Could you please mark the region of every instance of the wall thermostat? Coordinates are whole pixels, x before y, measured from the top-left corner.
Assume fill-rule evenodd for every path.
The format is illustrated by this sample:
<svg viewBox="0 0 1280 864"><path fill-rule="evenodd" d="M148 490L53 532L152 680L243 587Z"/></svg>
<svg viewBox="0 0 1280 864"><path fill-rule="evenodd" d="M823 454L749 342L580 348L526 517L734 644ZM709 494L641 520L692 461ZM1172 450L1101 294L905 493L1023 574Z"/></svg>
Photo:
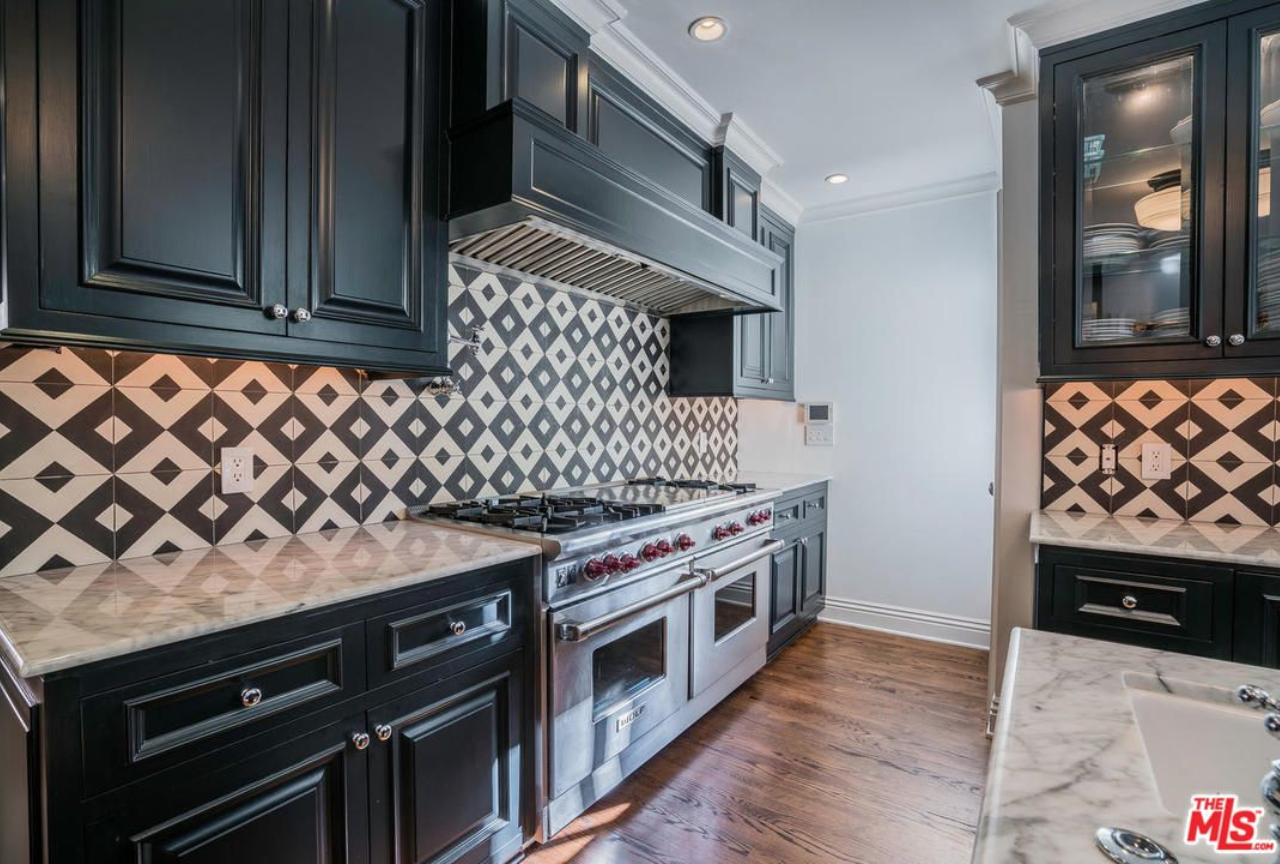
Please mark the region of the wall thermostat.
<svg viewBox="0 0 1280 864"><path fill-rule="evenodd" d="M804 403L805 441L806 446L825 446L829 447L834 445L834 408L833 403L827 402Z"/></svg>

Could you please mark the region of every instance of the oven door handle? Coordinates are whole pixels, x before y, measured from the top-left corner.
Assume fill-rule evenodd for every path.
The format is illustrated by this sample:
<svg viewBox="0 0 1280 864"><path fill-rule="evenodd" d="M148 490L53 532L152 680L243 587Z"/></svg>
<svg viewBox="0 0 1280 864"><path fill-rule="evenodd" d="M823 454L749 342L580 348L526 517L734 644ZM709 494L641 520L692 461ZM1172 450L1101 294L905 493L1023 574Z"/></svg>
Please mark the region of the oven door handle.
<svg viewBox="0 0 1280 864"><path fill-rule="evenodd" d="M637 603L584 622L566 622L557 626L557 633L559 640L567 642L580 642L596 634L614 627L630 617L705 586L709 581L700 574L695 574L691 579L683 580L672 587Z"/></svg>
<svg viewBox="0 0 1280 864"><path fill-rule="evenodd" d="M772 555L786 547L786 543L781 540L773 540L763 546L742 557L715 568L694 568L694 574L705 578L708 583L717 581L729 574L755 562L760 559Z"/></svg>

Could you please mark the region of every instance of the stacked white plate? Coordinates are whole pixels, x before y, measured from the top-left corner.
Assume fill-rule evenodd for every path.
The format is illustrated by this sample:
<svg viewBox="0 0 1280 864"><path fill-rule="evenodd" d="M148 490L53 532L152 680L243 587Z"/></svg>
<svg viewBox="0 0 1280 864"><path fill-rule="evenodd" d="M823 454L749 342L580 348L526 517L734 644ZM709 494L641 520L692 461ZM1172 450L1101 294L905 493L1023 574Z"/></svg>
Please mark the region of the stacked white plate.
<svg viewBox="0 0 1280 864"><path fill-rule="evenodd" d="M1088 342L1107 341L1133 338L1136 320L1132 318L1108 318L1088 320L1081 324L1081 334L1083 341Z"/></svg>
<svg viewBox="0 0 1280 864"><path fill-rule="evenodd" d="M1180 250L1189 247L1189 238L1188 234L1181 232L1158 232L1157 237L1159 238L1150 241L1147 248L1154 250Z"/></svg>
<svg viewBox="0 0 1280 864"><path fill-rule="evenodd" d="M1129 223L1103 223L1087 227L1083 233L1083 254L1087 257L1105 257L1126 254L1138 251L1142 248L1142 227Z"/></svg>
<svg viewBox="0 0 1280 864"><path fill-rule="evenodd" d="M1257 277L1257 303L1258 325L1264 329L1280 329L1280 251L1260 252Z"/></svg>
<svg viewBox="0 0 1280 864"><path fill-rule="evenodd" d="M1190 307L1176 307L1157 313L1152 320L1152 335L1159 337L1190 333Z"/></svg>

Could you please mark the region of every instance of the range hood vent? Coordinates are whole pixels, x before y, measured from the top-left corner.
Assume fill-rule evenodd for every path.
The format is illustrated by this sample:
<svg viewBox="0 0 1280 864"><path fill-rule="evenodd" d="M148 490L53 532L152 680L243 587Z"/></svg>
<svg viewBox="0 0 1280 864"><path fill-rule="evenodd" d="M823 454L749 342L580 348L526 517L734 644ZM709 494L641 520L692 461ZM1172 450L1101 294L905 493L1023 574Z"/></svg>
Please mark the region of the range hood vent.
<svg viewBox="0 0 1280 864"><path fill-rule="evenodd" d="M729 311L742 306L742 301L718 287L668 267L535 217L531 217L521 222L450 242L451 252L465 262L530 275L570 289L577 289L604 296L664 317L673 315L703 312Z"/></svg>

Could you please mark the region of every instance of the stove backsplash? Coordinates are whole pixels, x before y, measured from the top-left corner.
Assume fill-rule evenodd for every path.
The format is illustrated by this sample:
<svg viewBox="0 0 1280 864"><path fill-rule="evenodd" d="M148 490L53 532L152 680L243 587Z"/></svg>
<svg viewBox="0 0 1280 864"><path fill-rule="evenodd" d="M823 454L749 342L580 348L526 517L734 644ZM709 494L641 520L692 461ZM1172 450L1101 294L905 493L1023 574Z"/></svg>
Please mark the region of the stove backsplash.
<svg viewBox="0 0 1280 864"><path fill-rule="evenodd" d="M1273 377L1248 379L1174 380L1068 383L1049 385L1045 389L1042 507L1051 510L1181 519L1189 521L1264 526L1280 525L1280 505L1277 394L1279 381ZM1172 472L1169 480L1143 480L1141 474L1142 445L1146 442L1166 442L1172 447ZM1115 475L1104 475L1100 469L1101 447L1114 443L1118 457Z"/></svg>
<svg viewBox="0 0 1280 864"><path fill-rule="evenodd" d="M733 399L688 399L667 397L669 321L548 287L455 266L450 270L450 330L466 335L474 325L485 325L481 351L452 345L450 357L461 392L451 397L431 397L424 381L371 380L350 370L140 353L7 346L0 349L0 576L403 518L407 507L426 503L617 480L649 474L727 476L736 472L738 405ZM255 452L255 488L252 494L221 494L217 477L221 447L250 446Z"/></svg>

